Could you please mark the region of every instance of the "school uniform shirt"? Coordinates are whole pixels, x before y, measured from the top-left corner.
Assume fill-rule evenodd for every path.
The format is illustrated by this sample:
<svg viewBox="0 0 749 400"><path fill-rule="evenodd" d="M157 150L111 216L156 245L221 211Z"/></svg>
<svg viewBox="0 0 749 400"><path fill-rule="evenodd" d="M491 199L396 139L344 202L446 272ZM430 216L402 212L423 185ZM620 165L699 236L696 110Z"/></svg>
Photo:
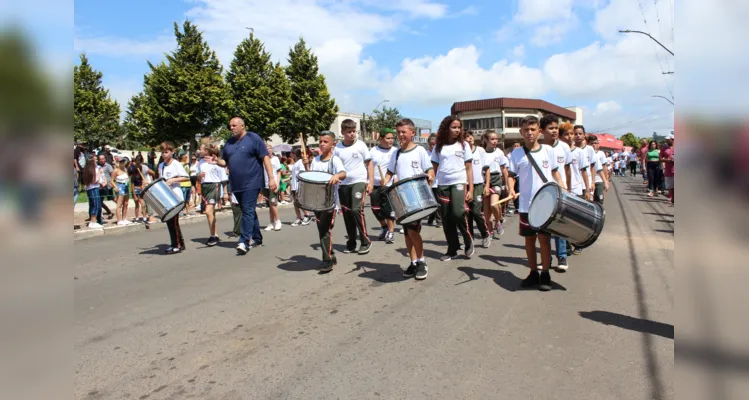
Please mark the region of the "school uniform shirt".
<svg viewBox="0 0 749 400"><path fill-rule="evenodd" d="M160 163L158 167L160 172L159 176L163 177L166 180L173 178L180 177L184 177L189 178L189 176L185 169L183 165L176 160L172 159L171 163L167 166L165 162ZM180 183L175 183L169 186L175 194L180 199L184 200L182 191Z"/></svg>
<svg viewBox="0 0 749 400"><path fill-rule="evenodd" d="M484 183L484 168L486 165L486 152L484 148L476 145L472 153L472 161L473 183L475 185Z"/></svg>
<svg viewBox="0 0 749 400"><path fill-rule="evenodd" d="M343 164L346 172L346 179L340 183L344 185L349 185L357 183L368 183L368 173L365 162L370 160L369 150L363 141L357 140L349 146L345 145L342 140L337 143L333 154L338 157Z"/></svg>
<svg viewBox="0 0 749 400"><path fill-rule="evenodd" d="M570 192L577 195L582 195L585 187L582 175L582 171L588 169L590 164L587 159L586 152L576 146L570 153L571 155L571 163L570 167L571 179L570 183L571 185Z"/></svg>
<svg viewBox="0 0 749 400"><path fill-rule="evenodd" d="M507 167L509 162L507 158L504 153L500 150L495 148L493 152L485 152L485 161L491 173L501 173L501 167L503 166Z"/></svg>
<svg viewBox="0 0 749 400"><path fill-rule="evenodd" d="M438 164L437 177L440 186L449 186L457 184L467 184L466 169L465 163L469 162L473 159L470 147L467 142L457 142L451 145L447 145L443 146L440 152L434 151L431 156L431 162Z"/></svg>
<svg viewBox="0 0 749 400"><path fill-rule="evenodd" d="M596 152L595 151L596 161L597 161L596 166L597 171L601 170L602 171L603 171L605 167L606 169L608 164L608 160L604 152L600 151ZM603 180L597 172L595 178L595 183L603 183Z"/></svg>
<svg viewBox="0 0 749 400"><path fill-rule="evenodd" d="M298 189L298 174L304 171L304 167L303 162L301 159L295 162L292 166L291 173L291 190L293 191L297 191Z"/></svg>
<svg viewBox="0 0 749 400"><path fill-rule="evenodd" d="M280 160L277 156L273 155L271 159L271 164L273 176L275 182L278 172L281 168L280 164ZM267 172L264 167L263 169L264 173L265 188L269 190L269 178ZM276 182L277 186L280 182Z"/></svg>
<svg viewBox="0 0 749 400"><path fill-rule="evenodd" d="M638 161L637 154L637 153L633 151L631 154L630 152L628 157L630 162L634 162Z"/></svg>
<svg viewBox="0 0 749 400"><path fill-rule="evenodd" d="M552 147L554 151L557 165L562 181L566 184L567 180L565 168L564 167L572 162L572 157L570 148L568 144L564 142L557 140L555 144Z"/></svg>
<svg viewBox="0 0 749 400"><path fill-rule="evenodd" d="M320 171L330 173L334 175L344 171L348 174L348 172L345 167L341 159L334 154L330 159L326 161L322 161L320 154L312 160L309 171ZM339 209L340 202L338 196L338 187L340 183L336 185L334 192L335 194L335 199L336 209Z"/></svg>
<svg viewBox="0 0 749 400"><path fill-rule="evenodd" d="M435 177L433 183L431 187L433 188L437 188L438 186L438 180L436 176ZM428 150L427 148L427 153L430 160L431 160L432 154L433 154L432 150Z"/></svg>
<svg viewBox="0 0 749 400"><path fill-rule="evenodd" d="M369 152L369 158L370 158L374 168L374 186L376 187L381 186L381 174L386 174L391 161L399 149L392 147L388 149L384 149L378 146L374 146ZM392 180L391 180L386 186L392 186Z"/></svg>
<svg viewBox="0 0 749 400"><path fill-rule="evenodd" d="M205 173L205 175L200 182L205 183L218 183L222 182L225 172L224 168L216 164L211 164L207 162L201 160L198 165L198 173Z"/></svg>
<svg viewBox="0 0 749 400"><path fill-rule="evenodd" d="M406 179L417 175L426 174L428 171L433 169L431 162L426 149L418 145L411 149L406 151L401 151L398 158L394 157L391 158L390 163L387 167L387 171L401 179Z"/></svg>
<svg viewBox="0 0 749 400"><path fill-rule="evenodd" d="M511 169L517 176L519 183L520 194L519 201L519 212L524 214L528 212L532 198L544 183L526 155L523 146L514 150L510 156L510 161ZM555 151L551 146L543 144L537 151L528 151L535 161L541 171L549 182L555 181L551 172L559 169L556 163Z"/></svg>

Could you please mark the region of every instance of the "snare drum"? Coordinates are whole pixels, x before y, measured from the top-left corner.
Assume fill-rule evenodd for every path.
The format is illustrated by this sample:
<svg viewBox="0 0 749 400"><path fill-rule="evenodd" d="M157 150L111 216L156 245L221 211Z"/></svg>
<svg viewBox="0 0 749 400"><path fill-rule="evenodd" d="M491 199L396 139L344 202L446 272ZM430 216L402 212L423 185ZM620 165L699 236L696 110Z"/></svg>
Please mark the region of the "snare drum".
<svg viewBox="0 0 749 400"><path fill-rule="evenodd" d="M428 180L426 175L418 175L398 181L385 190L385 194L396 216L396 224L407 224L418 221L432 214L439 206L429 185Z"/></svg>
<svg viewBox="0 0 749 400"><path fill-rule="evenodd" d="M169 220L180 213L185 206L185 201L174 193L164 178L159 178L148 185L141 191L141 196L154 213L160 217L162 222Z"/></svg>
<svg viewBox="0 0 749 400"><path fill-rule="evenodd" d="M336 203L335 198L335 185L327 185L333 175L329 173L320 171L306 171L298 174L298 188L296 196L297 205L302 209L314 212L323 211L327 211L335 208Z"/></svg>
<svg viewBox="0 0 749 400"><path fill-rule="evenodd" d="M587 201L575 195L563 190L560 186L553 182L548 182L541 187L533 198L528 213L528 222L532 228L566 239L577 247L582 248L588 247L594 243L603 230L605 219L605 212L600 204Z"/></svg>

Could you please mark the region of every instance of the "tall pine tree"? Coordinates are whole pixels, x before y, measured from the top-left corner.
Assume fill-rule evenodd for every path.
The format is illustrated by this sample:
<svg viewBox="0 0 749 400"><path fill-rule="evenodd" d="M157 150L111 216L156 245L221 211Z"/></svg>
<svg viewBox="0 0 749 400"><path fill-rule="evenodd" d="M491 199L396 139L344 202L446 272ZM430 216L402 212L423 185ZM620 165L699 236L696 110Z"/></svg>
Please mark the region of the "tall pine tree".
<svg viewBox="0 0 749 400"><path fill-rule="evenodd" d="M291 86L291 96L290 119L286 128L281 131L281 136L288 142L292 143L296 141L300 132L306 136L318 137L321 131L329 129L339 109L335 102L331 97L326 85L324 76L319 74L318 59L306 46L305 39L301 38L290 51L288 60L289 64L286 70Z"/></svg>
<svg viewBox="0 0 749 400"><path fill-rule="evenodd" d="M133 96L128 103L126 114L123 123L123 127L127 135L127 141L138 146L147 145L153 146L158 144L151 135L154 131L153 126L149 118L149 113L147 109L147 99L144 93L141 92Z"/></svg>
<svg viewBox="0 0 749 400"><path fill-rule="evenodd" d="M237 48L226 79L229 86L236 116L244 118L247 130L252 131L267 139L275 133L279 133L279 128L284 125L290 99L289 86L284 73L281 81L275 67L271 60L271 54L266 51L262 42L252 34L248 38L244 39Z"/></svg>
<svg viewBox="0 0 749 400"><path fill-rule="evenodd" d="M177 42L177 49L166 56L167 61L154 66L149 61L150 73L144 78L144 86L147 103L146 109L153 131L150 135L154 141L170 140L180 144L188 142L195 146L194 138L196 134L209 134L221 126L227 124L231 107L229 92L223 77L223 69L215 53L203 39L202 34L193 23L185 21L181 32L178 25L174 22L174 32Z"/></svg>
<svg viewBox="0 0 749 400"><path fill-rule="evenodd" d="M80 64L74 67L74 140L86 142L91 149L105 144L115 143L119 139L120 131L119 120L120 108L118 103L109 97L109 92L102 85L102 73L94 69L89 63L85 54L80 54Z"/></svg>

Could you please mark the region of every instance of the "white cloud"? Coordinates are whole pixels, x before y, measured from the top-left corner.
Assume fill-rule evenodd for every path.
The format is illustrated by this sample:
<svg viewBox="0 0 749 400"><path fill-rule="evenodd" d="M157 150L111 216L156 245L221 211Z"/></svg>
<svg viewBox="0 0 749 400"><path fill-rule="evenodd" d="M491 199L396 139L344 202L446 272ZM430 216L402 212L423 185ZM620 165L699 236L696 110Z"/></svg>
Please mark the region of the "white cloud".
<svg viewBox="0 0 749 400"><path fill-rule="evenodd" d="M74 52L79 53L83 52L95 54L120 57L141 56L158 56L170 51L176 47L176 42L173 35L161 36L152 40L144 41L140 41L132 39L112 37L80 37L76 36L74 40Z"/></svg>
<svg viewBox="0 0 749 400"><path fill-rule="evenodd" d="M594 111L595 115L604 115L613 113L621 110L621 106L615 101L611 100L612 101L607 101L598 103Z"/></svg>
<svg viewBox="0 0 749 400"><path fill-rule="evenodd" d="M519 44L521 45L518 45L513 48L511 54L512 52L513 57L520 59L522 59L525 55L525 47L523 44Z"/></svg>
<svg viewBox="0 0 749 400"><path fill-rule="evenodd" d="M518 0L518 10L514 18L518 22L526 24L533 24L548 21L558 21L568 19L572 17L572 10L573 0Z"/></svg>
<svg viewBox="0 0 749 400"><path fill-rule="evenodd" d="M560 24L553 24L541 26L535 29L533 36L531 39L531 44L540 47L544 47L561 42L564 36L571 28L571 23L562 23Z"/></svg>

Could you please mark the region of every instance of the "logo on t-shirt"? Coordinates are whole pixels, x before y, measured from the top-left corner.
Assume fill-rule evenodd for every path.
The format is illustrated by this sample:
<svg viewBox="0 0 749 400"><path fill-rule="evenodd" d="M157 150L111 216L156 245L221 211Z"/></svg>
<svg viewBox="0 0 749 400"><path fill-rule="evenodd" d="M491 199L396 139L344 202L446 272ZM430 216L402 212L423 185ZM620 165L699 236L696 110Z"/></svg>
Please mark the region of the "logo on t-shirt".
<svg viewBox="0 0 749 400"><path fill-rule="evenodd" d="M558 156L557 159L557 163L562 164L564 163L565 159L565 157L563 156Z"/></svg>
<svg viewBox="0 0 749 400"><path fill-rule="evenodd" d="M473 163L476 165L479 165L481 161L481 160L477 158L478 159L475 159Z"/></svg>
<svg viewBox="0 0 749 400"><path fill-rule="evenodd" d="M543 166L543 168L549 168L549 161L547 160L543 160L542 164Z"/></svg>
<svg viewBox="0 0 749 400"><path fill-rule="evenodd" d="M412 160L411 165L411 166L413 169L417 169L419 166L419 161L417 160Z"/></svg>
<svg viewBox="0 0 749 400"><path fill-rule="evenodd" d="M455 152L455 156L462 159L463 157L464 159L464 151L460 151L460 150Z"/></svg>
<svg viewBox="0 0 749 400"><path fill-rule="evenodd" d="M572 163L572 164L577 165L578 163L578 162L577 158L573 158Z"/></svg>
<svg viewBox="0 0 749 400"><path fill-rule="evenodd" d="M352 156L352 158L356 158L355 159L359 158L359 153L353 153Z"/></svg>

